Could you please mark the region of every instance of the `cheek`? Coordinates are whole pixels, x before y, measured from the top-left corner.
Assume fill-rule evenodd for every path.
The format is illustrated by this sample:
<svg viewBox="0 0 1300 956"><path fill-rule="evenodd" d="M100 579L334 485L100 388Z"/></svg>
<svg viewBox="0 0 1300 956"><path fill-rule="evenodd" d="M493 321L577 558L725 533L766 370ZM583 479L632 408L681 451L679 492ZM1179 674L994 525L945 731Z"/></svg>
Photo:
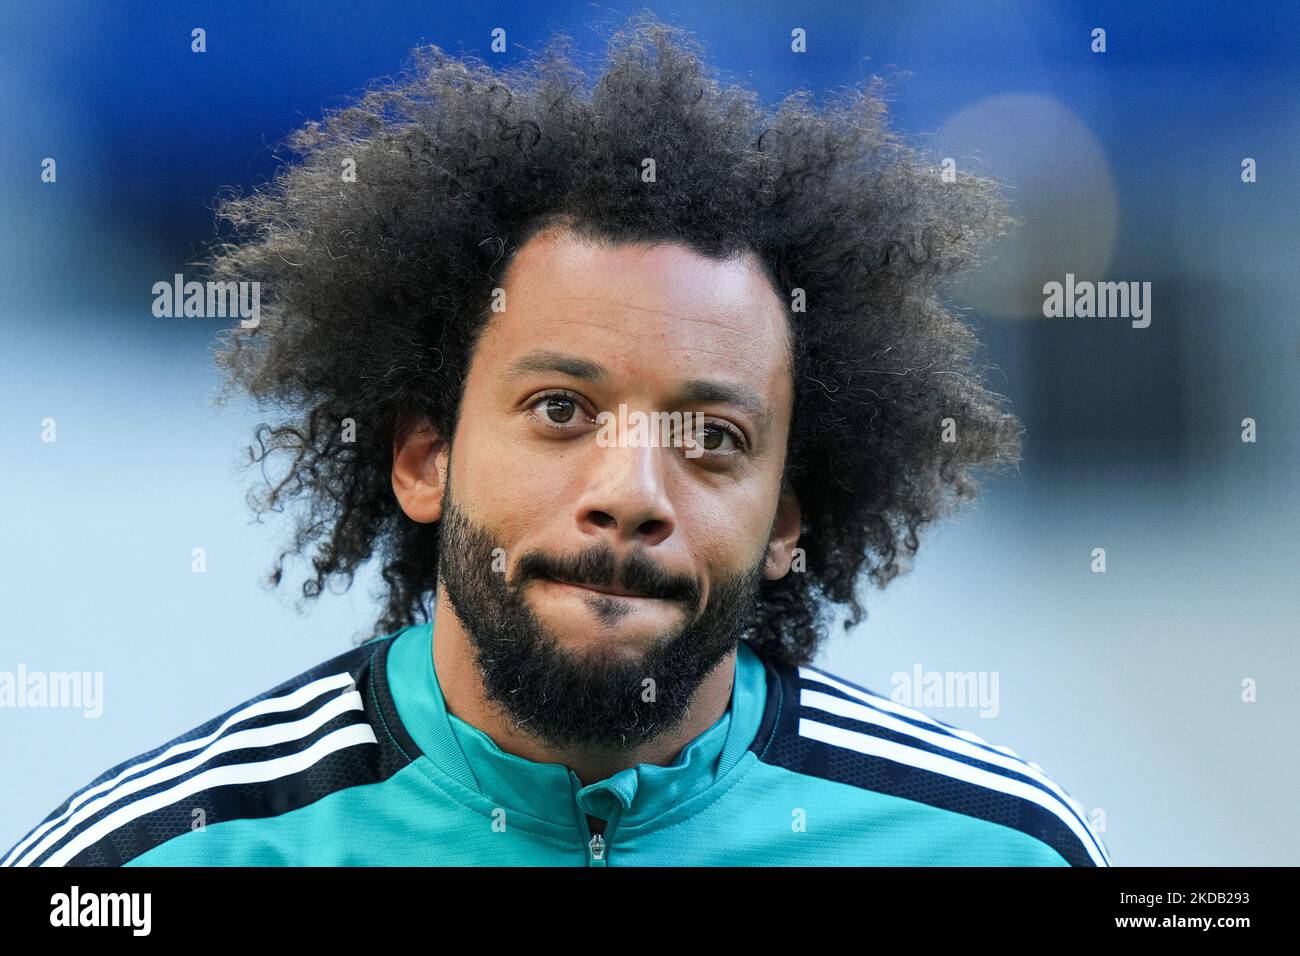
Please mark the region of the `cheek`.
<svg viewBox="0 0 1300 956"><path fill-rule="evenodd" d="M680 495L675 505L680 533L684 534L699 565L708 568L713 579L732 574L741 568L748 569L766 545L772 517L765 504L765 495L748 486L732 486L727 488L695 489L689 494Z"/></svg>
<svg viewBox="0 0 1300 956"><path fill-rule="evenodd" d="M511 435L509 426L486 428L464 424L457 434L457 444L452 457L452 485L458 506L472 511L477 520L503 537L508 537L512 529L535 528L565 512L576 498L583 469L580 463L563 453L540 454L531 451L529 444Z"/></svg>

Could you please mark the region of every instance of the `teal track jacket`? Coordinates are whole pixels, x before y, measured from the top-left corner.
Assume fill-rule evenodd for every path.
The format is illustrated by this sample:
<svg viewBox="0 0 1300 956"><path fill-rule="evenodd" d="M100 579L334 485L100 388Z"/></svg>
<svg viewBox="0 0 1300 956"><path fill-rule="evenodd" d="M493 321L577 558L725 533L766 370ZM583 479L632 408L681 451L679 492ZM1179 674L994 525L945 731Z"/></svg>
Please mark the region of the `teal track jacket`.
<svg viewBox="0 0 1300 956"><path fill-rule="evenodd" d="M432 624L422 624L364 643L155 749L114 767L80 790L0 857L5 866L431 865L436 866L1109 866L1107 851L1088 825L1082 808L1035 765L1010 751L816 668L781 669L766 663L742 640L731 702L724 715L666 766L642 764L586 786L565 765L531 762L500 750L487 735L446 711L432 661ZM607 821L602 835L590 833L587 815Z"/></svg>

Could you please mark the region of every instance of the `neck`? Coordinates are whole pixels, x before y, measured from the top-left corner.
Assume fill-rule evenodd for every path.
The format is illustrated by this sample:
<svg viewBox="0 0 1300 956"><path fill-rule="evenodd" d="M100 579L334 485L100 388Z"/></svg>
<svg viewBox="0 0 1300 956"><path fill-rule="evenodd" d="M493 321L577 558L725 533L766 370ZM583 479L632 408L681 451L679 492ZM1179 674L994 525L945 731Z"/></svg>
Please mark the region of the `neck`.
<svg viewBox="0 0 1300 956"><path fill-rule="evenodd" d="M433 664L447 711L489 736L502 751L538 763L559 763L572 769L585 786L642 763L670 765L688 744L720 719L729 705L735 674L736 652L729 653L708 675L697 690L683 722L641 745L625 749L575 748L557 747L519 731L507 713L487 698L471 641L439 586L433 633Z"/></svg>

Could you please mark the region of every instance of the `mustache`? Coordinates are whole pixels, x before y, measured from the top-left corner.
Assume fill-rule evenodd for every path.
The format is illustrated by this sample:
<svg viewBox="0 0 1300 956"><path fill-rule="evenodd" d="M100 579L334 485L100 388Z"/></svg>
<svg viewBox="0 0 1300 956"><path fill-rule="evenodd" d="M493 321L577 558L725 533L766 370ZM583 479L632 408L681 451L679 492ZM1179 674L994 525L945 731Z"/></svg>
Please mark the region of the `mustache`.
<svg viewBox="0 0 1300 956"><path fill-rule="evenodd" d="M515 584L518 588L532 578L547 578L580 585L615 586L644 597L675 601L694 606L698 603L701 589L693 577L668 572L642 555L634 552L620 566L612 549L595 547L572 556L553 557L537 551L528 552L519 559Z"/></svg>

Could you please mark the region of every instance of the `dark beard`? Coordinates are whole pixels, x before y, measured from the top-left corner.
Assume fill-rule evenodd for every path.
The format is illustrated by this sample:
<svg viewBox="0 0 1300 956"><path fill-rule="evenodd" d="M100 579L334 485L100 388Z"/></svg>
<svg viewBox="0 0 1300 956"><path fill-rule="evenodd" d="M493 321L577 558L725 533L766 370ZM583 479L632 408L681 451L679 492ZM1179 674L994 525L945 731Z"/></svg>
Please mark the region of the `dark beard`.
<svg viewBox="0 0 1300 956"><path fill-rule="evenodd" d="M552 558L534 550L518 560L513 583L506 583L506 572L493 570L494 539L456 508L447 485L438 535L438 573L450 601L472 643L487 698L505 710L520 731L556 747L625 752L680 726L702 681L735 648L756 602L763 577L763 560L747 572L718 583L704 609L697 613L700 590L694 579L669 575L636 552L625 563L616 585L643 595L680 601L688 612L687 622L674 633L665 634L636 661L615 653L574 653L565 649L535 615L521 594L530 579L545 578L606 586L615 586L616 558L609 546L587 549L575 558ZM613 597L598 609L598 621L616 621L627 609Z"/></svg>

